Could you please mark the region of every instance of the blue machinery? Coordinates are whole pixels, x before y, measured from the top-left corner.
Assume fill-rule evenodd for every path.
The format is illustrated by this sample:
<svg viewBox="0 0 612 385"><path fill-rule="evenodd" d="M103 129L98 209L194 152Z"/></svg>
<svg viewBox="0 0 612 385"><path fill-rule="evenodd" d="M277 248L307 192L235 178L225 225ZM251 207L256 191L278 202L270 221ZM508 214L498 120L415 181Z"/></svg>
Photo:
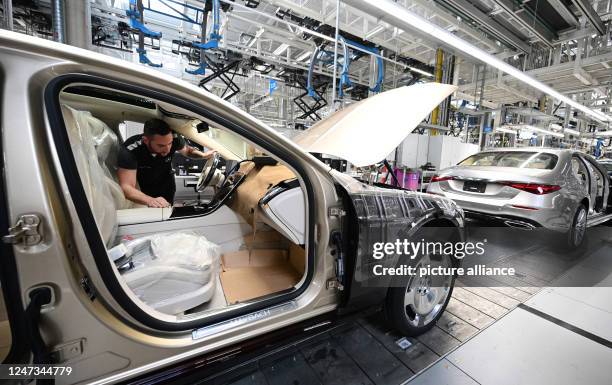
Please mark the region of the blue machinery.
<svg viewBox="0 0 612 385"><path fill-rule="evenodd" d="M219 42L222 37L220 34L220 0L212 0L212 27L211 32L207 41L205 36L207 27L207 20L209 9L205 8L205 14L203 15L201 32L202 40L201 42L193 42L191 46L200 49L200 62L198 68L191 70L186 68L185 72L194 75L205 75L206 66L205 53L206 50L218 48ZM211 3L207 2L207 7Z"/></svg>
<svg viewBox="0 0 612 385"><path fill-rule="evenodd" d="M604 154L604 148L607 148L612 146L612 138L608 138L608 143L606 144L604 139L600 137L597 140L595 148L593 155L597 159L601 158Z"/></svg>
<svg viewBox="0 0 612 385"><path fill-rule="evenodd" d="M205 76L200 82L199 86L205 88L205 84L216 78L221 79L227 86L224 97L228 90L232 91L225 99L230 98L241 90L233 80L239 63L238 59L226 65L218 64L211 60L207 60L207 51L218 49L222 37L220 33L220 13L221 7L220 0L206 0L204 10L177 0L157 0L176 14L161 12L151 7L151 0L147 0L147 6L143 6L143 0L130 0L129 8L126 12L133 32L138 34L138 46L139 62L154 67L162 67L162 64L153 63L148 57L145 47L145 39L151 39L151 49L159 49L159 41L162 36L161 32L152 31L144 23L143 11L145 10L192 23L197 25L201 12L201 42L183 42L183 46L189 46L199 50L199 61L195 69L185 68L185 72L194 75ZM324 46L319 46L314 52L310 62L306 85L299 85L307 91L293 100L303 111L305 117L310 117L314 120L320 119L316 112L328 104L323 97L328 85L325 81L315 85L313 80L315 67L318 62L328 65L333 65L334 59L334 53L324 49ZM377 76L374 86L369 88L369 91L377 93L381 91L384 75L383 61L378 48L367 46L341 36L339 42L343 47L342 61L337 61L341 69L338 86L338 98L343 98L345 92L353 87L349 74L350 63L361 56L350 50L370 53L376 56ZM212 26L210 34L206 37L208 12L212 12ZM179 10L175 6L195 11L195 17L191 17ZM311 106L302 99L307 95L316 101ZM259 2L248 0L246 5L255 8ZM206 68L210 69L214 72L206 77Z"/></svg>
<svg viewBox="0 0 612 385"><path fill-rule="evenodd" d="M130 0L129 9L125 12L129 18L131 28L138 33L138 47L136 50L139 55L139 62L154 67L162 67L162 63L158 64L151 62L146 53L145 46L145 38L151 38L151 46L155 49L154 41L160 39L162 35L161 32L156 32L151 30L144 25L143 16L144 7L143 6L142 0ZM156 48L159 49L159 44Z"/></svg>
<svg viewBox="0 0 612 385"><path fill-rule="evenodd" d="M192 42L193 47L200 49L200 63L198 68L194 70L185 69L186 72L195 75L205 75L206 63L204 56L204 51L218 48L221 37L220 32L220 0L207 0L204 11L189 5L184 4L175 0L159 0L162 4L176 12L179 16L163 13L152 8L149 0L146 8L143 4L143 0L130 0L129 8L125 13L129 18L131 28L139 35L137 51L139 55L139 62L154 67L162 67L162 64L154 64L147 56L145 46L145 38L150 38L153 49L159 49L159 43L156 48L154 41L161 39L163 33L150 30L144 23L144 10L161 14L181 20L196 24L201 12L203 12L202 19L202 42ZM206 31L207 15L212 9L213 27L207 42L205 37ZM173 5L179 5L196 11L196 15L195 19L188 16L173 7Z"/></svg>
<svg viewBox="0 0 612 385"><path fill-rule="evenodd" d="M153 49L159 49L159 42L156 47L155 42L161 38L162 34L151 30L145 26L143 19L143 10L156 13L190 23L201 25L201 41L193 42L173 41L173 46L176 42L180 46L189 47L199 51L197 62L191 64L198 66L194 69L185 68L185 72L194 75L205 76L199 83L200 87L205 88L208 83L214 79L219 78L228 86L221 96L228 100L241 90L233 80L236 73L240 60L235 60L226 65L207 58L207 51L218 49L222 37L220 33L220 12L222 8L219 0L206 0L203 9L195 7L178 0L157 0L174 13L168 13L159 11L151 6L151 0L130 0L130 5L126 13L129 18L131 30L139 35L137 52L141 63L154 67L162 67L162 64L153 63L147 56L145 48L145 38L150 38ZM212 11L212 26L210 34L206 37L208 15ZM185 8L191 10L191 16L183 12ZM258 2L246 2L253 7L257 6ZM211 69L212 73L205 77L207 69Z"/></svg>
<svg viewBox="0 0 612 385"><path fill-rule="evenodd" d="M372 92L377 93L381 91L383 80L384 82L384 71L383 60L380 54L380 49L373 47L369 47L359 43L340 36L339 41L343 47L343 55L338 59L342 58L342 64L338 87L338 97L343 99L345 90L352 88L352 83L349 77L349 70L352 58L350 50L351 46L370 53L376 55L377 71L377 78L374 86L368 89ZM316 100L321 97L313 85L313 80L314 68L318 62L325 64L333 64L333 52L324 50L322 47L318 46L315 50L311 58L308 73L307 89L308 95Z"/></svg>

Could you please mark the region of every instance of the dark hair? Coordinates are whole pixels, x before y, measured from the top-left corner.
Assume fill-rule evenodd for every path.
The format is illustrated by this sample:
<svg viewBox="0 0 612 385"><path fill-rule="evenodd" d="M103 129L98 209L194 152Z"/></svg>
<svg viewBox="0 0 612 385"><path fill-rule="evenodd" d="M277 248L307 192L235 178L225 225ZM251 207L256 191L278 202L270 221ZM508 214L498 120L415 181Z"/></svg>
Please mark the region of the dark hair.
<svg viewBox="0 0 612 385"><path fill-rule="evenodd" d="M154 135L160 135L164 136L169 134L171 131L169 125L164 121L160 119L153 118L148 120L144 123L144 135L150 137Z"/></svg>

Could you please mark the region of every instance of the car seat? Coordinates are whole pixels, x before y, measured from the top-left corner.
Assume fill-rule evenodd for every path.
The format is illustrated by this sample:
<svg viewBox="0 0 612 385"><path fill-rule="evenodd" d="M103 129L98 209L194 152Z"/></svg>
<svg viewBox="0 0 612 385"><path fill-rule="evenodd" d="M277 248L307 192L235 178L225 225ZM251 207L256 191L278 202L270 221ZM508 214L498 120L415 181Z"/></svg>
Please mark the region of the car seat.
<svg viewBox="0 0 612 385"><path fill-rule="evenodd" d="M181 232L154 234L143 238L138 243L145 246L138 248L138 253L134 253L134 239L118 245L113 245L117 231L117 209L129 206L116 179L115 162L119 144L116 134L102 121L92 116L90 112L76 110L66 105L62 105L62 110L70 140L71 146L84 189L103 240L109 249L109 256L114 261L123 261L116 264L128 287L145 303L156 310L169 314L178 314L209 301L215 290L217 267L219 263L218 247L199 234ZM205 253L194 259L192 252L181 253L180 249L187 242L193 243L200 250L205 249ZM126 264L126 255L131 262Z"/></svg>

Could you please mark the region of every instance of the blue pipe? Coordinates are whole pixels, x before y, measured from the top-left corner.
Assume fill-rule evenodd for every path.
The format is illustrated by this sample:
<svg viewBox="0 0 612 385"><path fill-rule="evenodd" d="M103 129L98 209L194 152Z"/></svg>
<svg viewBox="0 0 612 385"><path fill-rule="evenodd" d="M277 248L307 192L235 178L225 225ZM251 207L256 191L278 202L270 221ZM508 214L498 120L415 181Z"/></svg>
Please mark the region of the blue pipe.
<svg viewBox="0 0 612 385"><path fill-rule="evenodd" d="M371 91L377 93L381 91L382 86L384 79L384 72L383 59L379 56L381 51L377 48L369 47L354 41L340 37L345 46L345 52L347 49L347 44L361 49L376 55L377 65L377 78L374 87L368 89ZM348 80L348 66L345 62L346 68L346 76ZM350 80L346 84L350 86ZM338 95L341 95L340 90ZM343 71L344 73L344 66ZM350 66L350 60L349 63Z"/></svg>
<svg viewBox="0 0 612 385"><path fill-rule="evenodd" d="M197 42L193 42L192 45L197 48L203 51L211 49L215 49L219 47L219 42L222 37L220 34L220 0L212 0L212 13L213 21L211 32L206 43ZM194 75L204 75L206 68L206 64L203 57L201 57L199 66L194 70L192 70L185 68L185 72ZM204 34L207 32L202 29L201 33ZM202 16L206 18L206 15Z"/></svg>
<svg viewBox="0 0 612 385"><path fill-rule="evenodd" d="M319 99L319 97L316 93L316 92L312 83L312 81L314 70L315 65L319 55L320 50L320 46L317 46L311 57L310 64L309 63L307 82L307 87L308 95L313 98L317 100Z"/></svg>
<svg viewBox="0 0 612 385"><path fill-rule="evenodd" d="M137 7L137 3L136 0L130 0L130 9L126 10L126 14L129 18L131 28L135 29L144 34L144 36L152 38L161 38L162 34L161 32L156 32L151 30L147 27L140 20L141 14Z"/></svg>
<svg viewBox="0 0 612 385"><path fill-rule="evenodd" d="M338 91L338 97L343 99L344 95L344 87L351 87L352 83L349 77L350 57L349 48L344 37L340 36L340 41L343 45L343 55L344 57L342 65L342 70L339 78Z"/></svg>

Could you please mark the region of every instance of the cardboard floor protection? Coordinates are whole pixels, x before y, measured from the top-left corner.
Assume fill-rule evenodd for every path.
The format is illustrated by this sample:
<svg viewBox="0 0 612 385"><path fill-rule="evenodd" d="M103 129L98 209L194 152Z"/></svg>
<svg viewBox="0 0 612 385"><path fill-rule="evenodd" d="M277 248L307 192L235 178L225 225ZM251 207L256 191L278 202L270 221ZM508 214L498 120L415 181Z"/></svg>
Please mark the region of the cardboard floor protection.
<svg viewBox="0 0 612 385"><path fill-rule="evenodd" d="M276 249L252 249L249 256L249 250L241 250L233 253L229 253L222 256L222 269L220 274L221 282L226 299L230 304L242 302L293 287L301 279L302 274L295 269L289 258L289 251Z"/></svg>

